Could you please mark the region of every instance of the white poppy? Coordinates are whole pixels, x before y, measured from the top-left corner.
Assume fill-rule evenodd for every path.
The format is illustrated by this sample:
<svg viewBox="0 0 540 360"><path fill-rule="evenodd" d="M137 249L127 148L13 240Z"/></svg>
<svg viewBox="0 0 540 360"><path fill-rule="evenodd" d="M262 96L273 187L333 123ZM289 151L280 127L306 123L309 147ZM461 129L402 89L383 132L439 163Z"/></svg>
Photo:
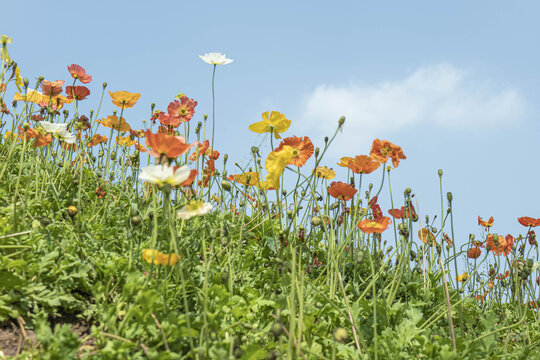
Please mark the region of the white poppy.
<svg viewBox="0 0 540 360"><path fill-rule="evenodd" d="M175 186L180 184L187 180L190 174L190 168L186 165L183 166L174 170L174 168L166 165L156 165L154 166L149 166L141 169L140 179L148 181L155 184L161 185L168 184L172 186Z"/></svg>
<svg viewBox="0 0 540 360"><path fill-rule="evenodd" d="M181 209L177 213L179 219L183 219L187 220L195 216L201 216L207 214L211 211L213 207L210 203L206 203L201 200L193 200Z"/></svg>
<svg viewBox="0 0 540 360"><path fill-rule="evenodd" d="M225 65L230 63L234 61L234 60L226 58L226 55L218 52L210 52L212 53L207 53L203 55L199 55L200 58L204 61L209 64L216 65Z"/></svg>

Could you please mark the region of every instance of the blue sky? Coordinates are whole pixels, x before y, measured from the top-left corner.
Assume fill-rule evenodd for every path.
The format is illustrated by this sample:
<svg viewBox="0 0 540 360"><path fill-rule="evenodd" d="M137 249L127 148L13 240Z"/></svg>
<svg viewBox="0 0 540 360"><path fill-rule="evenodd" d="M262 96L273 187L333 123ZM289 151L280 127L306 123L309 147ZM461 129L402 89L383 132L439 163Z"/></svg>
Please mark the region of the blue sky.
<svg viewBox="0 0 540 360"><path fill-rule="evenodd" d="M310 136L315 144L322 147L324 136L331 135L341 114L347 117L343 133L339 134L324 164L337 170L339 157L368 154L372 138L386 139L402 147L407 157L392 174L393 199L401 199L402 190L410 185L418 200L421 215L441 213L437 169L444 169L443 191L452 191L454 198L456 242L463 243L471 232L480 235L476 216L495 217L494 232L515 235L526 230L515 220L519 216L540 217L540 203L538 154L540 77L537 67L540 62L538 13L540 4L533 1L454 1L450 2L414 1L373 2L345 1L333 3L316 1L229 2L139 1L97 1L82 3L67 1L2 1L2 33L14 38L9 53L18 62L24 77L68 80L67 64L81 64L93 78L90 100L81 102L82 113L97 106L103 80L111 91L124 90L143 94L137 105L124 114L128 122L139 129L148 118L152 101L163 110L179 91L199 101L193 121L200 121L204 113L211 113L211 66L201 61L197 55L213 51L224 52L234 63L218 67L216 77L216 148L238 163L247 163L250 147L264 142L263 151L268 151L268 138L248 132L248 125L259 120L263 111L278 110L293 122L285 136ZM113 107L106 95L100 116L110 115ZM365 176L364 182L379 183L379 174ZM388 189L382 196L383 209L389 208Z"/></svg>

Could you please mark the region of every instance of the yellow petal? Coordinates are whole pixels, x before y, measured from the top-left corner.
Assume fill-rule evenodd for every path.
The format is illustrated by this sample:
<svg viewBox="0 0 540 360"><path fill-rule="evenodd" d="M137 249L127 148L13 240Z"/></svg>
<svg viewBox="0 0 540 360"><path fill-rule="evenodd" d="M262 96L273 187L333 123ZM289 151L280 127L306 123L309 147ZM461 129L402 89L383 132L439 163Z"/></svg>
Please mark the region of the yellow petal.
<svg viewBox="0 0 540 360"><path fill-rule="evenodd" d="M275 151L269 154L267 158L265 163L265 167L268 172L265 183L266 188L270 186L276 189L279 189L279 179L284 169L294 156L294 148L290 146L286 145L279 151Z"/></svg>

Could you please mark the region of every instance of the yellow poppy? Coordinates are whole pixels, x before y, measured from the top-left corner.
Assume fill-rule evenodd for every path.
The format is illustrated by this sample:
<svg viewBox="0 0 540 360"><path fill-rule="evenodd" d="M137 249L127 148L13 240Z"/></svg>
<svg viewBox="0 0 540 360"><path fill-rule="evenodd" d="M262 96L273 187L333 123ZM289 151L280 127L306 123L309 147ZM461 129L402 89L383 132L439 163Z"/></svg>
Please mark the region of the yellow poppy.
<svg viewBox="0 0 540 360"><path fill-rule="evenodd" d="M282 137L278 134L285 131L290 127L291 120L286 119L282 113L276 111L272 111L270 114L268 111L262 114L263 121L251 124L249 127L249 130L260 134L268 132L273 132L276 139L280 139Z"/></svg>
<svg viewBox="0 0 540 360"><path fill-rule="evenodd" d="M324 166L320 167L318 167L314 170L313 171L317 177L322 178L329 180L333 179L336 175L335 171Z"/></svg>
<svg viewBox="0 0 540 360"><path fill-rule="evenodd" d="M118 145L125 146L131 146L136 144L137 142L129 136L124 137L118 136L117 135L116 141Z"/></svg>
<svg viewBox="0 0 540 360"><path fill-rule="evenodd" d="M141 95L140 93L131 93L127 91L120 91L112 92L108 91L112 99L113 104L119 107L120 108L132 108L137 102Z"/></svg>
<svg viewBox="0 0 540 360"><path fill-rule="evenodd" d="M423 228L417 232L419 237L425 245L426 244L431 245L436 244L436 240L434 235L433 234L430 230L426 228Z"/></svg>
<svg viewBox="0 0 540 360"><path fill-rule="evenodd" d="M180 254L170 254L170 255L162 253L160 251L149 249L142 249L142 256L145 261L149 263L153 263L159 265L175 265L180 258Z"/></svg>
<svg viewBox="0 0 540 360"><path fill-rule="evenodd" d="M458 282L462 282L466 281L469 277L469 276L468 272L466 272L461 275L457 275L456 279Z"/></svg>
<svg viewBox="0 0 540 360"><path fill-rule="evenodd" d="M100 119L102 120L97 120L97 122L106 127L111 128L117 130L121 132L126 132L130 130L131 130L131 128L124 118L120 118L120 120L117 116L113 115L111 115L106 118Z"/></svg>
<svg viewBox="0 0 540 360"><path fill-rule="evenodd" d="M235 175L230 175L229 179L244 185L251 186L255 186L259 182L258 173L256 172L244 172L246 173Z"/></svg>
<svg viewBox="0 0 540 360"><path fill-rule="evenodd" d="M267 158L265 163L265 167L268 172L266 179L267 180L260 184L263 189L267 189L271 188L275 189L279 189L279 179L285 168L294 156L294 148L290 146L286 145L279 151L275 151L270 153Z"/></svg>

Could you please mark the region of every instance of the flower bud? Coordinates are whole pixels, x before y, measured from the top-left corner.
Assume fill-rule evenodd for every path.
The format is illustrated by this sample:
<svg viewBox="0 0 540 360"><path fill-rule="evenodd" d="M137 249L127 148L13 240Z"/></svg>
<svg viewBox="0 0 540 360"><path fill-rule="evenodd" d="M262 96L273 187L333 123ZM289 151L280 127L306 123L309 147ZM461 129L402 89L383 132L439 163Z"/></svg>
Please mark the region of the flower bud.
<svg viewBox="0 0 540 360"><path fill-rule="evenodd" d="M78 209L74 206L69 206L68 209L68 215L72 218L78 213Z"/></svg>
<svg viewBox="0 0 540 360"><path fill-rule="evenodd" d="M345 121L345 116L341 116L339 120L338 119L338 123L340 127L343 126L343 125Z"/></svg>
<svg viewBox="0 0 540 360"><path fill-rule="evenodd" d="M23 80L24 87L27 88L28 88L29 82L28 78L25 77Z"/></svg>
<svg viewBox="0 0 540 360"><path fill-rule="evenodd" d="M132 216L130 220L132 225L135 226L139 226L142 221L142 217L138 215L134 216Z"/></svg>
<svg viewBox="0 0 540 360"><path fill-rule="evenodd" d="M224 190L229 192L231 189L231 184L226 180L222 180L221 185Z"/></svg>
<svg viewBox="0 0 540 360"><path fill-rule="evenodd" d="M103 82L102 86L104 90L107 86L107 83L105 82Z"/></svg>
<svg viewBox="0 0 540 360"><path fill-rule="evenodd" d="M443 170L442 169L438 169L438 173L439 177L442 177L443 173Z"/></svg>
<svg viewBox="0 0 540 360"><path fill-rule="evenodd" d="M322 219L318 216L313 216L311 220L311 224L314 226L318 226L322 223Z"/></svg>
<svg viewBox="0 0 540 360"><path fill-rule="evenodd" d="M447 198L450 203L453 199L452 193L451 192L447 192Z"/></svg>
<svg viewBox="0 0 540 360"><path fill-rule="evenodd" d="M337 327L339 328L336 328L333 334L335 340L341 343L346 343L348 340L348 334L347 330L341 327Z"/></svg>

